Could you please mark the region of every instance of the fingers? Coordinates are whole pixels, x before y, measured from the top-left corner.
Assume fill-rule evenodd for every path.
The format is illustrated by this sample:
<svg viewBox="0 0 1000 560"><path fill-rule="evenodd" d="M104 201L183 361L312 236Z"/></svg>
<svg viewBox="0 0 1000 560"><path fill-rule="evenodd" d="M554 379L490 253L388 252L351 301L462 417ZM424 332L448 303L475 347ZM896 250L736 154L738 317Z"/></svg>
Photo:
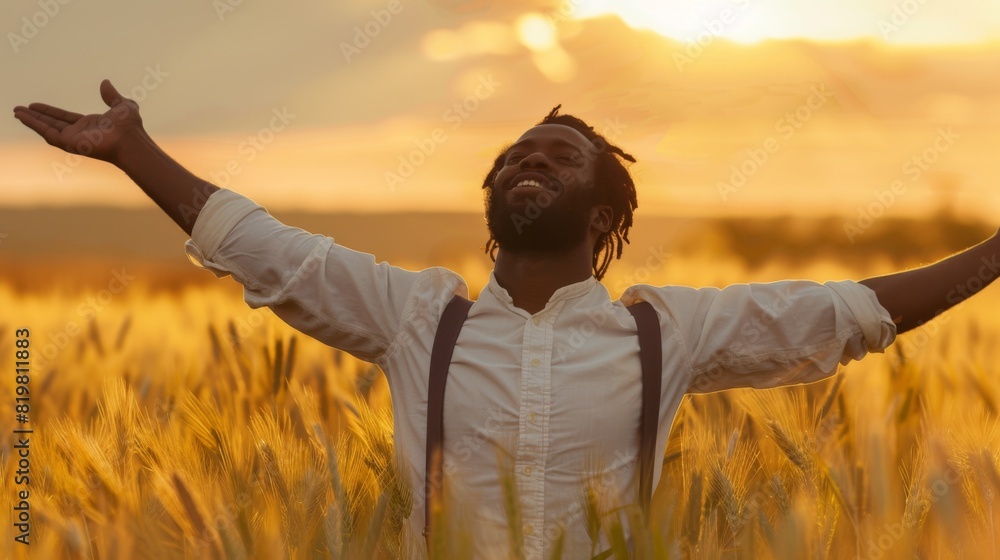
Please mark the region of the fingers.
<svg viewBox="0 0 1000 560"><path fill-rule="evenodd" d="M109 107L113 107L125 100L107 78L101 82L100 91L102 98Z"/></svg>
<svg viewBox="0 0 1000 560"><path fill-rule="evenodd" d="M15 118L17 118L25 125L44 138L47 143L54 146L61 147L59 140L60 136L59 131L35 117L30 109L19 108L15 112Z"/></svg>
<svg viewBox="0 0 1000 560"><path fill-rule="evenodd" d="M68 111L42 103L31 103L28 108L58 120L63 121L68 124L72 124L81 118L84 115Z"/></svg>
<svg viewBox="0 0 1000 560"><path fill-rule="evenodd" d="M61 132L64 128L72 123L56 118L44 112L30 108L22 110L33 118L52 127Z"/></svg>

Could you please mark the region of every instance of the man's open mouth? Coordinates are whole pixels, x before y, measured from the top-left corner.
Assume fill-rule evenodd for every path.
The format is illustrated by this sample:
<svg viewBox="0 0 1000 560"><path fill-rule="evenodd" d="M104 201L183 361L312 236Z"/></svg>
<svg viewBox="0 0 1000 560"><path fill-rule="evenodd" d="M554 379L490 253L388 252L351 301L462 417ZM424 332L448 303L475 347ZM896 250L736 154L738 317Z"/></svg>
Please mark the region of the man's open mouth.
<svg viewBox="0 0 1000 560"><path fill-rule="evenodd" d="M534 172L525 172L515 176L508 185L507 190L522 189L526 190L531 189L551 189L552 181L542 174Z"/></svg>

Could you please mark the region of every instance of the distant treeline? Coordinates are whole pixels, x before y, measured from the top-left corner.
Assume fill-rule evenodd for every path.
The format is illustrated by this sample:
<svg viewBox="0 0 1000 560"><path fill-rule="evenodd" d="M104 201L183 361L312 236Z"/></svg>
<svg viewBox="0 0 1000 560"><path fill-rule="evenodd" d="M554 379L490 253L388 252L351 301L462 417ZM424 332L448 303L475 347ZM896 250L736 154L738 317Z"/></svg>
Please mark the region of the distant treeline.
<svg viewBox="0 0 1000 560"><path fill-rule="evenodd" d="M999 224L980 223L942 210L923 219L878 217L857 230L858 219L836 216L820 218L791 216L730 218L639 216L622 259L625 266L642 264L650 253L668 253L673 257L697 256L742 264L751 270L770 264L798 265L818 261L832 261L852 269L867 270L876 259L903 267L934 261L984 240L995 232ZM157 209L64 208L0 209L0 232L7 235L0 240L0 281L25 291L54 285L89 284L101 288L112 270L142 271L142 281L159 287L177 287L191 283L216 283L215 275L195 268L184 255L185 234ZM478 275L493 266L483 251L488 234L481 213L326 214L299 212L276 212L276 218L316 234L328 235L344 246L411 269L440 265L464 272L471 263L479 263Z"/></svg>
<svg viewBox="0 0 1000 560"><path fill-rule="evenodd" d="M1000 225L971 221L943 211L924 219L888 218L875 219L864 229L846 230L845 225L856 226L856 222L842 217L804 218L789 216L769 218L722 218L706 221L704 227L687 234L674 245L674 253L728 252L752 269L776 259L797 263L819 260L835 260L846 265L860 265L877 256L901 264L937 260L957 251L978 243L995 233Z"/></svg>

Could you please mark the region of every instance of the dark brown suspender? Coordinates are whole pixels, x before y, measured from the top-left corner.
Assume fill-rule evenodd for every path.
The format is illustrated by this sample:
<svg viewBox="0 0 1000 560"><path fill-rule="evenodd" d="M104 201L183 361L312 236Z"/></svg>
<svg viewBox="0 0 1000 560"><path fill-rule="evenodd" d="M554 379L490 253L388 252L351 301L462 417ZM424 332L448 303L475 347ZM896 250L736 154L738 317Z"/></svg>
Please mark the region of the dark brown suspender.
<svg viewBox="0 0 1000 560"><path fill-rule="evenodd" d="M427 412L427 426L425 486L425 521L424 536L430 541L432 504L439 504L443 480L443 405L446 380L454 348L460 331L471 307L472 302L456 294L446 307L444 311L434 339L430 364Z"/></svg>
<svg viewBox="0 0 1000 560"><path fill-rule="evenodd" d="M439 504L443 478L443 408L445 385L454 348L459 333L472 305L470 301L456 294L444 310L433 343L430 366L428 396L425 485L425 523L424 534L430 547L431 524L433 507ZM647 515L651 499L660 399L662 359L659 322L655 310L648 302L640 302L627 307L637 324L642 372L642 404L640 426L639 480L640 504Z"/></svg>
<svg viewBox="0 0 1000 560"><path fill-rule="evenodd" d="M642 374L642 402L640 428L640 453L639 490L640 502L644 513L648 515L652 491L661 388L662 356L660 330L657 314L649 302L640 302L627 307L636 321L638 333Z"/></svg>

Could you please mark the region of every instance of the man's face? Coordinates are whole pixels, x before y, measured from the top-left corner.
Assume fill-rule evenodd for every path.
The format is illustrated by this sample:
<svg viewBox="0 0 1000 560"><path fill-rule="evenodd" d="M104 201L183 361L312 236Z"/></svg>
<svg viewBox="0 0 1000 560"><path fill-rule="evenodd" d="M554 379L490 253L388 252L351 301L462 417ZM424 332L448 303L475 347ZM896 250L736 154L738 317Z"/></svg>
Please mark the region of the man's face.
<svg viewBox="0 0 1000 560"><path fill-rule="evenodd" d="M597 202L597 191L595 187L595 165L597 149L587 138L571 127L554 124L534 126L523 134L504 154L503 166L497 174L493 187L487 191L486 209L488 229L503 250L563 251L575 246L584 240L589 232L592 208Z"/></svg>

